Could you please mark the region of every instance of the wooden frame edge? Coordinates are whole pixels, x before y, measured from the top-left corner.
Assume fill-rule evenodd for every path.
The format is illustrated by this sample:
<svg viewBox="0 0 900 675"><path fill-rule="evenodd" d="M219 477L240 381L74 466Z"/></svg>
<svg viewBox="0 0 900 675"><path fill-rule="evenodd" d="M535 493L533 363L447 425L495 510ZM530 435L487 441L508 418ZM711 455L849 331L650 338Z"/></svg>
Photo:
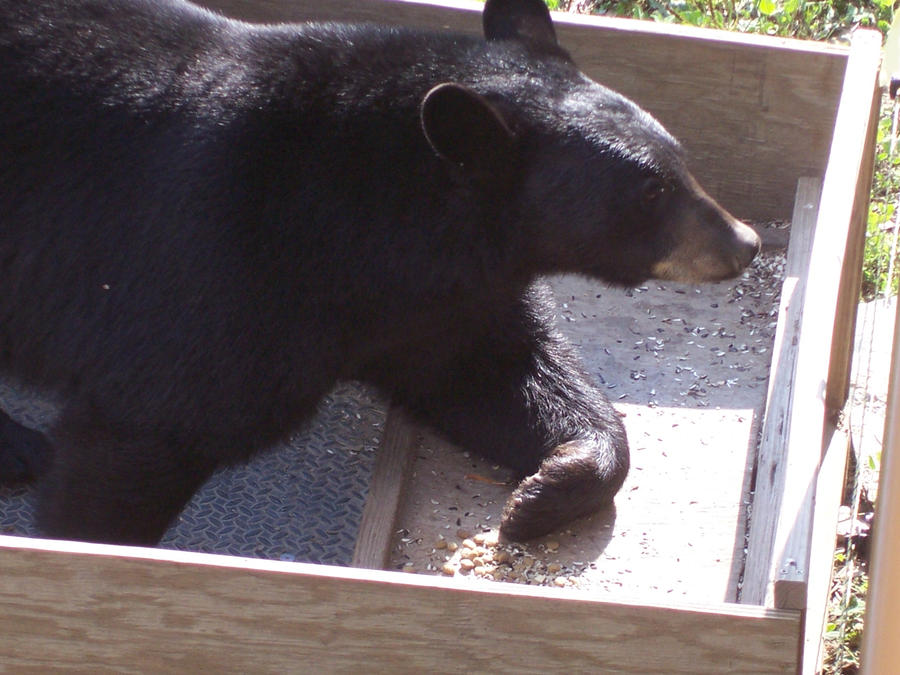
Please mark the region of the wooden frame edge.
<svg viewBox="0 0 900 675"><path fill-rule="evenodd" d="M900 505L900 311L895 304L895 323L879 483L878 503L873 526L870 559L870 574L861 650L860 674L877 675L894 671L897 664L897 637L900 632L900 616L897 609L900 604Z"/></svg>
<svg viewBox="0 0 900 675"><path fill-rule="evenodd" d="M758 480L756 500L769 500L776 506L765 513L778 513L770 546L751 553L760 556L770 555L768 579L772 582L765 601L767 606L801 609L807 606L806 587L809 573L811 532L817 475L825 448L825 428L835 411L829 407L829 392L841 385L828 382L828 375L835 375L833 345L840 336L836 329L840 299L848 297L847 288L857 277L844 269L860 265L861 248L851 245L865 227L865 219L858 218L861 185L871 182L865 163L873 144L877 121L873 116L873 95L878 89L878 74L881 56L881 35L873 31L858 31L855 35L848 60L829 159L824 179L807 274L811 281L803 295L803 314L797 339L795 375L793 379L784 456L773 459L771 471L779 473L778 479L763 486L783 485L783 494L760 493ZM751 519L751 542L756 530L771 528L774 523ZM758 594L745 600L751 603L758 602ZM844 188L853 186L852 194Z"/></svg>
<svg viewBox="0 0 900 675"><path fill-rule="evenodd" d="M804 675L815 675L821 672L823 636L831 587L836 536L836 526L843 493L851 443L850 434L839 428L830 430L830 439L817 476L817 481L810 551L810 571L807 586L803 625L804 645L800 672Z"/></svg>
<svg viewBox="0 0 900 675"><path fill-rule="evenodd" d="M369 485L369 490L361 518L351 565L355 567L374 569L385 569L388 563L390 549L404 490L410 475L414 457L413 450L418 440L418 430L398 407L391 405L388 410L382 438L376 454L375 465Z"/></svg>
<svg viewBox="0 0 900 675"><path fill-rule="evenodd" d="M87 671L109 668L143 671L210 669L223 672L328 669L443 671L460 664L477 671L552 672L563 665L572 671L665 672L785 672L796 667L800 614L734 605L672 606L618 602L598 597L586 599L559 590L492 583L462 584L440 578L162 550L0 537L0 596L5 610L0 615L0 657L7 668L60 668Z"/></svg>
<svg viewBox="0 0 900 675"><path fill-rule="evenodd" d="M785 488L782 460L790 429L793 404L792 394L803 311L803 302L808 280L807 275L822 187L820 178L808 177L798 181L778 312L777 327L773 347L765 409L756 460L756 479L740 602L753 605L763 605L769 588L772 550L776 524L779 516L780 500Z"/></svg>
<svg viewBox="0 0 900 675"><path fill-rule="evenodd" d="M554 24L561 26L590 26L629 33L711 41L737 45L748 45L771 49L824 54L846 54L847 46L814 41L755 34L651 21L644 21L621 17L579 14L554 11L552 15ZM270 21L303 20L302 15L311 7L307 0L190 0L203 6L249 21ZM457 12L472 15L471 30L481 32L480 17L485 3L475 0L389 0L392 5ZM368 5L387 4L386 0L348 0L356 8ZM390 22L391 16L385 16L383 21Z"/></svg>

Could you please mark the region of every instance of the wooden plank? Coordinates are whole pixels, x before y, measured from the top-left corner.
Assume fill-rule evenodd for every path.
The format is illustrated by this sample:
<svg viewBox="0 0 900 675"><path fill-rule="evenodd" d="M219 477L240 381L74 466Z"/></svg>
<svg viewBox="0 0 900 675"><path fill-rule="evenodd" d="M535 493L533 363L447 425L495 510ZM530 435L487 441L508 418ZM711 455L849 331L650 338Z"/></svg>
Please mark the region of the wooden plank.
<svg viewBox="0 0 900 675"><path fill-rule="evenodd" d="M823 183L823 189L808 275L816 283L807 285L794 385L794 398L790 434L786 451L785 488L775 535L774 553L770 574L774 582L772 603L779 608L805 608L815 479L824 449L824 427L832 412L827 409L826 402L838 301L847 254L860 182L871 180L871 166L862 163L875 129L872 113L872 96L878 88L881 34L873 31L859 31L854 35L835 125L834 138Z"/></svg>
<svg viewBox="0 0 900 675"><path fill-rule="evenodd" d="M840 284L826 395L826 407L832 411L842 410L849 391L856 322L862 279L863 263L870 197L873 179L876 144L876 133L880 112L882 92L877 86L873 93L869 123L870 133L866 139L862 162L862 168L857 182L853 212Z"/></svg>
<svg viewBox="0 0 900 675"><path fill-rule="evenodd" d="M388 559L399 506L412 464L413 450L418 438L418 432L399 408L392 406L388 411L385 427L377 453L375 465L369 485L369 492L361 519L352 562L352 566L373 569L385 569Z"/></svg>
<svg viewBox="0 0 900 675"><path fill-rule="evenodd" d="M881 35L873 31L859 31L854 36L835 126L834 138L824 179L808 272L809 283L805 291L793 386L789 426L784 455L775 468L783 477L783 494L770 497L779 503L771 553L770 578L774 584L766 602L767 606L802 609L806 606L806 586L809 570L809 551L816 475L824 450L824 432L829 413L826 400L838 299L856 201L856 192L864 173L872 168L862 164L866 148L874 129L871 125L872 95L876 88L880 61ZM751 539L753 528L772 526L760 522L751 524Z"/></svg>
<svg viewBox="0 0 900 675"><path fill-rule="evenodd" d="M823 175L847 56L846 48L814 43L603 17L554 14L559 39L589 76L626 94L655 114L685 144L693 170L708 192L739 217L764 221L790 216L794 186L801 176ZM465 0L438 2L397 0L202 0L202 4L236 17L254 21L342 20L414 25L479 33L482 4Z"/></svg>
<svg viewBox="0 0 900 675"><path fill-rule="evenodd" d="M829 442L817 478L811 547L806 609L804 615L804 632L801 671L802 675L815 675L821 672L821 655L822 639L826 617L826 610L830 595L838 515L843 493L850 439L848 433L838 429L831 429Z"/></svg>
<svg viewBox="0 0 900 675"><path fill-rule="evenodd" d="M0 537L0 635L0 662L12 671L57 669L85 672L204 672L367 671L444 672L461 668L473 671L545 672L722 673L784 673L796 669L800 614L730 605L684 607L646 606L578 598L564 592L507 585L462 586L443 580L393 573L178 552Z"/></svg>
<svg viewBox="0 0 900 675"><path fill-rule="evenodd" d="M821 181L816 178L803 178L798 182L778 314L776 333L773 348L766 407L757 458L755 490L741 593L741 603L763 605L770 579L769 575L775 526L780 508L780 497L784 490L783 454L790 428L793 398L792 394L809 260L821 193Z"/></svg>
<svg viewBox="0 0 900 675"><path fill-rule="evenodd" d="M895 320L893 347L878 492L878 506L873 527L870 557L870 575L861 656L861 674L876 675L895 672L897 667L897 637L900 633L900 573L900 462L900 311Z"/></svg>

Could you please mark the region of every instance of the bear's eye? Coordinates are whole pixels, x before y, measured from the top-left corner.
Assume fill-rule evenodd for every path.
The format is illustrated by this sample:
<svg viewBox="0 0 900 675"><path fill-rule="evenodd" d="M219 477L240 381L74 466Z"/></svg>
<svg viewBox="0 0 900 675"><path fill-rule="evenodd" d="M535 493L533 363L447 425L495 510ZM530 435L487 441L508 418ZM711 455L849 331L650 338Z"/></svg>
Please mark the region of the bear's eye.
<svg viewBox="0 0 900 675"><path fill-rule="evenodd" d="M645 179L641 188L641 198L644 205L649 208L655 205L665 190L665 185L661 180L655 177L650 177Z"/></svg>

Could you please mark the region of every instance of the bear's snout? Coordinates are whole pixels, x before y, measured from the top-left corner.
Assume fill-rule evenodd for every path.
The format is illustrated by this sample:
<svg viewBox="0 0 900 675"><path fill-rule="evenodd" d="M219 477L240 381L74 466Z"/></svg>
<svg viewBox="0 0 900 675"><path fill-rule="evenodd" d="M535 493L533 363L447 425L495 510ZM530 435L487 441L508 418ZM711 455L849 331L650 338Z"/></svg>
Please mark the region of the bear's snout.
<svg viewBox="0 0 900 675"><path fill-rule="evenodd" d="M735 251L734 258L735 270L733 276L738 274L751 263L761 250L761 240L757 233L749 226L735 219L732 225L734 232L735 241L734 246Z"/></svg>
<svg viewBox="0 0 900 675"><path fill-rule="evenodd" d="M672 232L675 243L667 255L653 266L652 272L654 277L671 281L688 282L718 281L735 277L751 263L761 249L761 240L752 228L735 218L700 190L698 197L682 205L680 217Z"/></svg>

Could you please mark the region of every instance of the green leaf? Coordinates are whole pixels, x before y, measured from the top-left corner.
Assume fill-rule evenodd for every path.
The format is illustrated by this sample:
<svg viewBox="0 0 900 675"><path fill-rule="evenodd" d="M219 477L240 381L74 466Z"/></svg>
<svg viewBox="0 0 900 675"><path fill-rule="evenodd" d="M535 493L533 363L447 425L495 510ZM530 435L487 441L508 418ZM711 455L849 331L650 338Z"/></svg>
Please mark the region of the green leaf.
<svg viewBox="0 0 900 675"><path fill-rule="evenodd" d="M682 18L688 23L697 26L702 26L706 25L708 21L706 15L699 10L687 10L681 13Z"/></svg>
<svg viewBox="0 0 900 675"><path fill-rule="evenodd" d="M777 7L775 0L759 0L758 8L760 12L767 15L771 15L776 11Z"/></svg>

